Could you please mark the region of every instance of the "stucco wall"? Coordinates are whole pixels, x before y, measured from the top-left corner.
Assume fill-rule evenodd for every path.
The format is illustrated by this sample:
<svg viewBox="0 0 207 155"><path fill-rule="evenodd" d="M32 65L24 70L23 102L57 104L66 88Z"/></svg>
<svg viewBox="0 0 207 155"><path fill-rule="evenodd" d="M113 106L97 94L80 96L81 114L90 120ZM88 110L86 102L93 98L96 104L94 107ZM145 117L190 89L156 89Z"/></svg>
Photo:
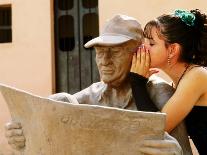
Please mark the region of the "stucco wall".
<svg viewBox="0 0 207 155"><path fill-rule="evenodd" d="M109 18L118 13L121 14L125 14L137 18L143 26L151 19L155 18L160 15L164 13L168 13L172 12L176 9L180 8L185 9L193 9L198 8L202 10L202 11L206 11L207 1L205 0L169 0L171 1L163 0L112 0L100 0L99 3L99 10L100 26L102 27L104 22Z"/></svg>
<svg viewBox="0 0 207 155"><path fill-rule="evenodd" d="M51 7L52 1L48 0L1 0L0 4L12 4L12 34L13 41L10 43L0 44L0 83L4 83L18 88L23 89L42 96L47 96L52 93L53 87L53 80L52 61L53 57L52 55L53 47L52 43L53 33L53 28L51 23L53 23L52 16L53 13ZM8 155L8 146L5 141L4 134L3 126L10 118L8 110L6 105L4 101L0 95L0 155Z"/></svg>

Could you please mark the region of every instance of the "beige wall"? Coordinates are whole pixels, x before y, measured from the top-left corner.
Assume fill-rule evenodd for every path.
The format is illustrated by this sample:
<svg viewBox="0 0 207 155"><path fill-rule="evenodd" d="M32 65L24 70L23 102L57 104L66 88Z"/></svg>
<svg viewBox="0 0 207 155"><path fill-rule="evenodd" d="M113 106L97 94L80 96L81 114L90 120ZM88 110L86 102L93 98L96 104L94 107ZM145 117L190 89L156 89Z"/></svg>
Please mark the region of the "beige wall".
<svg viewBox="0 0 207 155"><path fill-rule="evenodd" d="M206 10L207 2L206 0L141 0L100 0L99 3L99 10L100 26L102 27L105 20L111 17L115 14L119 13L120 14L125 14L137 18L143 26L151 19L155 18L160 15L164 13L169 13L174 11L174 10L179 8L184 9L193 9L198 8L204 11Z"/></svg>
<svg viewBox="0 0 207 155"><path fill-rule="evenodd" d="M51 23L53 22L51 8L52 1L48 0L0 0L0 4L12 4L12 34L13 39L12 43L0 44L0 83L3 83L23 89L42 96L47 96L52 93L53 87L53 82L52 59L53 59L52 55L53 47L52 43L53 33L53 28ZM0 154L3 153L3 155L8 155L9 153L5 153L7 149L6 142L3 135L3 125L10 119L7 107L1 96L0 97Z"/></svg>

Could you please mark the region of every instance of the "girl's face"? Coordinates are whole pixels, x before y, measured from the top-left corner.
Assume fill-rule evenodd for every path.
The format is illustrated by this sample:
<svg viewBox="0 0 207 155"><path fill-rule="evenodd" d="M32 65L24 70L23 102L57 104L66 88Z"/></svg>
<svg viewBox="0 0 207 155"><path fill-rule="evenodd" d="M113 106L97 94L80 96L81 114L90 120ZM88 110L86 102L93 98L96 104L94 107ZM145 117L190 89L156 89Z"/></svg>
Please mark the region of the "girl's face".
<svg viewBox="0 0 207 155"><path fill-rule="evenodd" d="M158 31L155 27L152 27L151 32L151 36L153 37L149 38L145 38L145 45L149 50L150 55L151 59L151 68L158 68L163 69L167 66L168 54L168 50L166 46L165 45L165 41L158 36L159 32Z"/></svg>

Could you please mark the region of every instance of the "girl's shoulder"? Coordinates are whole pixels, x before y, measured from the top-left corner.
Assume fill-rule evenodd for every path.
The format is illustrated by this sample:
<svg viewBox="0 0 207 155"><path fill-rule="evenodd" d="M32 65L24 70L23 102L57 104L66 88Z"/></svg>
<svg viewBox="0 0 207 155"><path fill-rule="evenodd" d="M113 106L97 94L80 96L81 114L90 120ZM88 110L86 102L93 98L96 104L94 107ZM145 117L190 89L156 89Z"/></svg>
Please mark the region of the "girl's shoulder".
<svg viewBox="0 0 207 155"><path fill-rule="evenodd" d="M203 80L207 80L207 68L202 66L200 66L194 65L196 66L193 66L190 68L189 69L188 73L189 71L188 76L190 77L199 78L199 79L196 80L201 80L200 78L202 78Z"/></svg>
<svg viewBox="0 0 207 155"><path fill-rule="evenodd" d="M197 86L198 87L204 87L202 86L206 87L207 90L207 68L200 66L192 66L192 68L190 68L186 74L186 75L185 79L189 82Z"/></svg>

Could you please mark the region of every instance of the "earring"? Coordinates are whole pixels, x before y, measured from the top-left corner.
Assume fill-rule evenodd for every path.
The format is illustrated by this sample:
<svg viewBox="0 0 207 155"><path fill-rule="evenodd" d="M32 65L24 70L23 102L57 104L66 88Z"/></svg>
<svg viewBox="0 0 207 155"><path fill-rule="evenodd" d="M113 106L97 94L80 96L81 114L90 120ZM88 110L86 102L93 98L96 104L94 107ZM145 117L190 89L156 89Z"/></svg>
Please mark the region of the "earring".
<svg viewBox="0 0 207 155"><path fill-rule="evenodd" d="M167 61L169 66L171 66L171 60L169 56L168 57Z"/></svg>

